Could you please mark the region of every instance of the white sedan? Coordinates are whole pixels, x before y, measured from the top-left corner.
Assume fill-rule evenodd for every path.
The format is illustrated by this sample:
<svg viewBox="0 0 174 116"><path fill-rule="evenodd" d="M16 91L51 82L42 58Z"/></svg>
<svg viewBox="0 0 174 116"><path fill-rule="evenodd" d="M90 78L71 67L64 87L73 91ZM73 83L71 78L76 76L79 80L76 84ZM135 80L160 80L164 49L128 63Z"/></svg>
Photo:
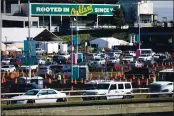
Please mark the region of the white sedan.
<svg viewBox="0 0 174 116"><path fill-rule="evenodd" d="M67 101L66 94L53 89L34 89L27 91L24 95L12 97L12 99L24 99L22 100L9 101L8 104L20 104L35 103L52 103L61 102L65 102ZM53 98L51 99L46 99L48 98Z"/></svg>
<svg viewBox="0 0 174 116"><path fill-rule="evenodd" d="M12 72L16 70L16 69L14 65L3 65L1 69L3 71L8 72Z"/></svg>

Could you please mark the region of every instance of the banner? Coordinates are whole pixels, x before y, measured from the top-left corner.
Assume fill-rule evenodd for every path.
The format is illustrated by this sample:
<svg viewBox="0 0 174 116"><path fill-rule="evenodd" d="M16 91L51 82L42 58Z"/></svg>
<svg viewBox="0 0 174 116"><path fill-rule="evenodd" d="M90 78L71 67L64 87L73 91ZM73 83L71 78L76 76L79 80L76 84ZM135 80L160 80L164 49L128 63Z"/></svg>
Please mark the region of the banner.
<svg viewBox="0 0 174 116"><path fill-rule="evenodd" d="M30 6L31 11L31 15L44 15L42 14L46 15L61 16L86 16L90 14L95 14L105 16L112 16L113 14L113 10L115 7L120 8L120 5L118 4L49 4L45 3L47 4L32 3Z"/></svg>

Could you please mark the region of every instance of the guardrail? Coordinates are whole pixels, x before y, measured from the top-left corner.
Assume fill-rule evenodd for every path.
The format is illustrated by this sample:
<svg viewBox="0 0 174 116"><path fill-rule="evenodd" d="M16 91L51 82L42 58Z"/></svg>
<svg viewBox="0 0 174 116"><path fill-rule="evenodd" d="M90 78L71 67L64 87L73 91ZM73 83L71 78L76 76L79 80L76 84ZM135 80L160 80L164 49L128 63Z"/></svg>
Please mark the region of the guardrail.
<svg viewBox="0 0 174 116"><path fill-rule="evenodd" d="M69 91L61 91L59 92L66 93L76 93L85 92L87 90L71 90ZM1 96L6 95L21 95L25 93L1 93ZM150 88L133 88L133 90L148 90Z"/></svg>
<svg viewBox="0 0 174 116"><path fill-rule="evenodd" d="M65 96L57 97L43 98L30 98L16 99L1 99L1 101L8 101L23 100L33 100L48 99L52 99L67 98L76 98L91 97L95 97L93 98L97 97L101 97L114 96L128 96L143 95L170 95L174 94L174 92L160 92L158 93L139 93L125 94L113 95L115 94L107 95L82 95L74 96L76 95L72 96Z"/></svg>

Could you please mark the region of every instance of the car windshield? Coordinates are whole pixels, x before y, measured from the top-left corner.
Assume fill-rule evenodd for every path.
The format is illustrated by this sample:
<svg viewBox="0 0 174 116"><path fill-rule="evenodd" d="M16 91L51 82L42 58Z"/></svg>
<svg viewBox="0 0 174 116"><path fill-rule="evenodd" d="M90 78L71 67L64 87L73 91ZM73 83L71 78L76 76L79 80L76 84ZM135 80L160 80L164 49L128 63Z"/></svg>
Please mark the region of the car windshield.
<svg viewBox="0 0 174 116"><path fill-rule="evenodd" d="M152 52L150 51L142 51L142 54L150 54Z"/></svg>
<svg viewBox="0 0 174 116"><path fill-rule="evenodd" d="M109 53L110 56L114 55L114 53Z"/></svg>
<svg viewBox="0 0 174 116"><path fill-rule="evenodd" d="M9 66L2 66L2 68L9 68Z"/></svg>
<svg viewBox="0 0 174 116"><path fill-rule="evenodd" d="M41 70L47 70L47 68L43 67L45 68L38 68Z"/></svg>
<svg viewBox="0 0 174 116"><path fill-rule="evenodd" d="M94 61L100 61L100 59L94 59Z"/></svg>
<svg viewBox="0 0 174 116"><path fill-rule="evenodd" d="M38 90L31 90L27 91L24 95L29 95L34 96L35 95L40 91Z"/></svg>
<svg viewBox="0 0 174 116"><path fill-rule="evenodd" d="M5 61L9 61L11 59L2 59Z"/></svg>
<svg viewBox="0 0 174 116"><path fill-rule="evenodd" d="M125 58L133 58L130 56L125 56Z"/></svg>
<svg viewBox="0 0 174 116"><path fill-rule="evenodd" d="M141 57L146 57L148 55L141 55Z"/></svg>
<svg viewBox="0 0 174 116"><path fill-rule="evenodd" d="M97 84L99 85L95 88L98 89L108 89L110 84Z"/></svg>
<svg viewBox="0 0 174 116"><path fill-rule="evenodd" d="M132 63L137 63L135 62L129 62Z"/></svg>
<svg viewBox="0 0 174 116"><path fill-rule="evenodd" d="M110 60L115 60L115 58L110 58Z"/></svg>

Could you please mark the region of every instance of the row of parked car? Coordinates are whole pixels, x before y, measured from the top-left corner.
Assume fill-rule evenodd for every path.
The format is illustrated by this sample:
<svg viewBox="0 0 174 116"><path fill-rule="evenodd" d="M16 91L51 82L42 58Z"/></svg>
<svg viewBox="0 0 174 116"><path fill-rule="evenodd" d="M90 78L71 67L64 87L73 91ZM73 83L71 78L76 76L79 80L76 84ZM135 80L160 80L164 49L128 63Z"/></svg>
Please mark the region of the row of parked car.
<svg viewBox="0 0 174 116"><path fill-rule="evenodd" d="M151 66L155 64L158 64L171 62L171 57L164 53L155 53L150 49L143 49L141 52L140 56L137 57L137 56L135 51L130 51L113 50L106 52L101 52L86 54L85 52L83 56L84 59L83 60L79 60L78 64L88 64L89 68L89 70L98 69L104 69L102 68L109 69L114 69L118 70L121 69L121 63L128 63L129 66L134 67L138 67ZM43 57L41 56L36 56L35 60L35 64L37 65L31 65L32 70L37 70L37 74L40 75L51 74L57 71L54 70L53 72L53 68L57 66L69 67L71 64L71 63L67 61L71 61L70 56L70 54L61 54L59 55L49 56L49 59L47 56L47 59L43 59ZM13 57L6 56L2 56L1 60L2 64L2 68L1 71L10 72L12 72L16 70L28 70L28 66L24 66L22 63L22 58L26 56L22 55L19 54L12 58ZM69 71L65 70L69 73L70 73L70 69L67 70ZM37 64L41 64L39 68ZM57 70L60 69L59 67Z"/></svg>

